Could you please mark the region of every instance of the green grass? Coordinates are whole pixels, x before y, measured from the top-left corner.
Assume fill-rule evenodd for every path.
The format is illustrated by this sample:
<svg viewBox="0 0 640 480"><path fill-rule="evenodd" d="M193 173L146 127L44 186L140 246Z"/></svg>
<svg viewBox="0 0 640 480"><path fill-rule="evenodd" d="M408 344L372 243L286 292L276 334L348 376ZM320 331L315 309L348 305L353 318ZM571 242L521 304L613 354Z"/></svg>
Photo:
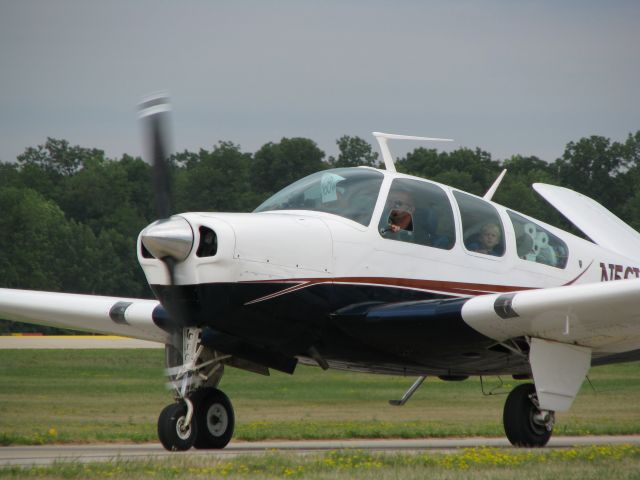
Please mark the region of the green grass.
<svg viewBox="0 0 640 480"><path fill-rule="evenodd" d="M237 418L236 439L251 440L274 439L367 438L412 438L471 435L502 436L502 410L506 395L483 396L477 379L449 383L429 378L405 407L392 407L386 402L392 398L399 398L414 378L367 375L300 367L294 376L274 372L271 377L264 377L231 368L227 368L220 387L232 398ZM160 410L173 399L164 386L162 350L0 350L0 445L78 442L136 442L157 441L156 422ZM591 369L590 377L597 390L593 391L586 381L571 411L557 416L556 434L640 434L640 362ZM517 382L507 381L505 392ZM497 385L497 378L489 378L490 385Z"/></svg>
<svg viewBox="0 0 640 480"><path fill-rule="evenodd" d="M465 449L449 454L422 453L414 454L390 454L355 451L335 451L322 454L304 455L268 453L264 455L229 458L210 456L173 456L166 460L126 461L82 464L74 462L43 466L0 468L0 478L74 479L95 477L131 480L157 478L223 478L246 479L264 478L345 479L371 479L373 475L377 480L396 479L464 479L468 478L487 479L518 479L567 478L594 479L613 478L620 480L640 478L640 447L625 445L618 446L586 447L552 451L536 451L484 448Z"/></svg>

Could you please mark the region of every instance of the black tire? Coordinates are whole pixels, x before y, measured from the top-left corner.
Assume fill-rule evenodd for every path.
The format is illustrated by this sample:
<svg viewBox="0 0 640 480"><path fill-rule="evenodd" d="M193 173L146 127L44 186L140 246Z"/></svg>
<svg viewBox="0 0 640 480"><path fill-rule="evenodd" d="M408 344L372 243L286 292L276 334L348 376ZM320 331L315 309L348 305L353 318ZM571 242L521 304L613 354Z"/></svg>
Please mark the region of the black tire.
<svg viewBox="0 0 640 480"><path fill-rule="evenodd" d="M184 451L189 449L193 446L197 436L197 423L193 418L190 426L186 429L181 428L186 418L187 408L183 401L169 405L163 409L158 419L158 437L164 448L170 451Z"/></svg>
<svg viewBox="0 0 640 480"><path fill-rule="evenodd" d="M234 413L232 405L228 397L221 391L215 388L207 388L196 394L197 399L194 398L196 414L196 421L198 429L198 435L193 447L200 449L222 449L228 444L234 434L235 420Z"/></svg>
<svg viewBox="0 0 640 480"><path fill-rule="evenodd" d="M511 391L505 403L503 418L504 429L507 437L512 445L520 447L542 447L546 445L551 436L552 432L543 425L534 421L534 417L539 411L532 401L530 396L536 393L534 384L528 383L526 384L521 384Z"/></svg>

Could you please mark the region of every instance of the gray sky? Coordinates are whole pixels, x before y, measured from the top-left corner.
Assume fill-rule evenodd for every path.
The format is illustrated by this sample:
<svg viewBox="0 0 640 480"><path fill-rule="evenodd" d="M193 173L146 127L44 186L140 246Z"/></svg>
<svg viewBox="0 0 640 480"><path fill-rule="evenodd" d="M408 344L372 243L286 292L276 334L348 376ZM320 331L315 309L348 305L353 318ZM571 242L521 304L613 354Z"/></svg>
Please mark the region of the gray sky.
<svg viewBox="0 0 640 480"><path fill-rule="evenodd" d="M328 155L338 153L334 141L343 134L358 135L372 142L371 131L455 138L454 146L482 147L499 160L517 153L554 161L568 142L597 133L617 141L640 129L640 2L634 1L288 1L134 1L0 0L0 161L11 161L27 147L43 143L47 136L67 139L73 144L104 149L110 157L142 153L135 105L147 93L168 89L174 104L174 144L176 150L209 148L220 140L231 140L248 152L284 137L304 136L315 140ZM393 153L404 153L405 149L392 146Z"/></svg>

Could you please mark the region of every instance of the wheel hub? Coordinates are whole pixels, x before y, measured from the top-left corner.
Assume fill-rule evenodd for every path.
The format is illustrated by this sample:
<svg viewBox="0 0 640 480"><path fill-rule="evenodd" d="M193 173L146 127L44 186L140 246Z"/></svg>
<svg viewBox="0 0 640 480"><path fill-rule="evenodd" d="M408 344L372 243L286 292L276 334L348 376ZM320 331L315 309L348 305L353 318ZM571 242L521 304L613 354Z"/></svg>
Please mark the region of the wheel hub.
<svg viewBox="0 0 640 480"><path fill-rule="evenodd" d="M539 411L533 413L532 418L532 422L539 427L543 427L548 431L552 431L555 421L555 417L554 412L550 411L543 411L537 410Z"/></svg>
<svg viewBox="0 0 640 480"><path fill-rule="evenodd" d="M534 408L532 409L530 417L532 427L539 431L543 428L550 432L552 431L555 423L555 412L548 410L541 410L539 407L539 403L536 394L532 394L530 398Z"/></svg>
<svg viewBox="0 0 640 480"><path fill-rule="evenodd" d="M212 404L208 410L207 415L207 426L211 434L215 436L222 436L227 429L228 425L228 418L227 413L224 407L220 404Z"/></svg>
<svg viewBox="0 0 640 480"><path fill-rule="evenodd" d="M179 438L183 440L187 440L191 434L191 428L190 424L186 424L186 417L181 416L176 423L176 432Z"/></svg>

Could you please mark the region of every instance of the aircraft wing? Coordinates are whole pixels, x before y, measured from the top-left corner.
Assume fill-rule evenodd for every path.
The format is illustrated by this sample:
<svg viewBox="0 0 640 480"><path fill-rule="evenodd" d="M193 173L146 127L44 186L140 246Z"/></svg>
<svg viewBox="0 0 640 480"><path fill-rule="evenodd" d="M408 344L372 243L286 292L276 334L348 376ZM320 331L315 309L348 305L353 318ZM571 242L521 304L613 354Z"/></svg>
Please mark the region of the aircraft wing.
<svg viewBox="0 0 640 480"><path fill-rule="evenodd" d="M500 343L514 338L529 337L582 346L591 349L594 353L613 354L640 348L640 278L599 283L564 286L553 288L525 290L505 293L481 295L469 299L465 298L389 303L381 302L355 305L334 312L335 324L352 335L370 343L374 341L380 345L404 343L429 349L448 350L447 345L480 343L479 337L492 339Z"/></svg>
<svg viewBox="0 0 640 480"><path fill-rule="evenodd" d="M640 279L615 281L490 295L473 298L464 305L461 313L466 323L483 334L500 341L523 336L530 337L528 359L536 387L540 408L547 410L564 411L569 409L594 359L640 350Z"/></svg>
<svg viewBox="0 0 640 480"><path fill-rule="evenodd" d="M165 320L166 315L158 301L152 300L71 294L10 289L0 289L0 318L9 320L100 333L117 335L165 343L169 341L167 333L155 324Z"/></svg>
<svg viewBox="0 0 640 480"><path fill-rule="evenodd" d="M521 336L533 337L586 347L594 352L617 353L640 348L640 279L625 280L496 294L475 297L466 302L461 312L466 323L483 334L500 341Z"/></svg>
<svg viewBox="0 0 640 480"><path fill-rule="evenodd" d="M603 206L594 200L567 188L540 183L536 183L532 186L538 193L563 215L597 244L631 258L637 258L640 251L640 234Z"/></svg>
<svg viewBox="0 0 640 480"><path fill-rule="evenodd" d="M336 324L359 340L389 352L416 359L438 375L462 375L482 372L531 373L534 379L541 409L565 412L570 407L594 358L609 358L640 349L640 279L599 283L484 295L472 298L393 303L359 304L335 313ZM527 347L518 340L524 337L530 339ZM498 343L503 347L502 355L495 350ZM506 351L512 351L515 355L505 356Z"/></svg>

